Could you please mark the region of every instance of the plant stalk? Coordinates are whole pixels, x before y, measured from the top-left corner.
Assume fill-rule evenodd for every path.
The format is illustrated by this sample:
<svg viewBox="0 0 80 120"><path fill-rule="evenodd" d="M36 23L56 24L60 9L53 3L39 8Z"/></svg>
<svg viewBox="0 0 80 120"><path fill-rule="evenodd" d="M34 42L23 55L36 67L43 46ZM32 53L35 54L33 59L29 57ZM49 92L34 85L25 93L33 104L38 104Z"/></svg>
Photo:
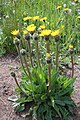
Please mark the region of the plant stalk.
<svg viewBox="0 0 80 120"><path fill-rule="evenodd" d="M17 80L16 75L12 76L14 79L18 87L22 92L24 94L27 96L27 95L22 89L19 84Z"/></svg>
<svg viewBox="0 0 80 120"><path fill-rule="evenodd" d="M48 53L50 53L50 45L49 41L50 43L49 39L46 44L47 52Z"/></svg>
<svg viewBox="0 0 80 120"><path fill-rule="evenodd" d="M31 50L31 45L29 40L28 43L30 56L31 66L33 67L32 59Z"/></svg>
<svg viewBox="0 0 80 120"><path fill-rule="evenodd" d="M24 55L24 62L26 66L28 74L29 74L30 81L32 84L31 78L31 74L29 69L28 64Z"/></svg>
<svg viewBox="0 0 80 120"><path fill-rule="evenodd" d="M52 63L48 64L48 69L49 79L49 83L48 90L50 93L51 87L51 64Z"/></svg>
<svg viewBox="0 0 80 120"><path fill-rule="evenodd" d="M17 48L17 51L20 58L20 61L22 65L22 67L26 75L26 76L30 77L29 76L26 71L24 67L22 58L20 53L19 46L15 47Z"/></svg>
<svg viewBox="0 0 80 120"><path fill-rule="evenodd" d="M71 75L73 79L74 73L74 66L73 55L71 55L71 59L72 67L72 75Z"/></svg>
<svg viewBox="0 0 80 120"><path fill-rule="evenodd" d="M41 68L40 62L39 53L38 45L38 41L36 39L35 42L36 52L38 60L38 64Z"/></svg>
<svg viewBox="0 0 80 120"><path fill-rule="evenodd" d="M56 42L56 71L58 68L58 42Z"/></svg>

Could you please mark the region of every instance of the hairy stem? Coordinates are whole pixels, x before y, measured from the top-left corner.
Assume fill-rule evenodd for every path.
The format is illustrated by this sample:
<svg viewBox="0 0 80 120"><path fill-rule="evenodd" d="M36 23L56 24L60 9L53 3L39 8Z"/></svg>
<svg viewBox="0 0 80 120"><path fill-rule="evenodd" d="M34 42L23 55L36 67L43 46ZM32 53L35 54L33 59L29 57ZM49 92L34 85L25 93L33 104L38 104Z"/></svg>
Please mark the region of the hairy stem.
<svg viewBox="0 0 80 120"><path fill-rule="evenodd" d="M16 75L13 77L18 87L21 91L21 92L27 96L27 95L20 86L17 80Z"/></svg>
<svg viewBox="0 0 80 120"><path fill-rule="evenodd" d="M74 73L74 66L73 55L71 55L71 59L72 67L72 75L71 75L73 79Z"/></svg>
<svg viewBox="0 0 80 120"><path fill-rule="evenodd" d="M47 52L48 53L50 53L50 45L49 41L50 43L49 39L46 44Z"/></svg>
<svg viewBox="0 0 80 120"><path fill-rule="evenodd" d="M52 63L48 64L48 68L49 80L49 84L48 91L52 90L51 89L51 64Z"/></svg>
<svg viewBox="0 0 80 120"><path fill-rule="evenodd" d="M38 60L38 65L41 66L40 63L39 52L38 45L38 41L35 40L35 42L36 52Z"/></svg>
<svg viewBox="0 0 80 120"><path fill-rule="evenodd" d="M56 71L58 68L58 42L56 42Z"/></svg>
<svg viewBox="0 0 80 120"><path fill-rule="evenodd" d="M29 40L28 43L29 49L28 47L30 55L31 66L33 67L32 59L31 50L31 45Z"/></svg>

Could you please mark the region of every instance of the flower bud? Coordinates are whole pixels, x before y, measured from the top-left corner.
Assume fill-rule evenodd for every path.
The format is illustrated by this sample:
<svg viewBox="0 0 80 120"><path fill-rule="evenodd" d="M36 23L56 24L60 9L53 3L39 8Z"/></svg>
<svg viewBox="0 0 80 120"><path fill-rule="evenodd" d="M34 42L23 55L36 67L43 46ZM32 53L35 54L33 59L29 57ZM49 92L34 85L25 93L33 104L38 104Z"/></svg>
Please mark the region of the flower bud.
<svg viewBox="0 0 80 120"><path fill-rule="evenodd" d="M11 76L14 77L17 75L13 72L11 72Z"/></svg>
<svg viewBox="0 0 80 120"><path fill-rule="evenodd" d="M60 38L59 34L58 36L57 34L55 37L54 35L55 42L58 42Z"/></svg>
<svg viewBox="0 0 80 120"><path fill-rule="evenodd" d="M38 40L38 35L39 34L35 33L33 34L34 40Z"/></svg>
<svg viewBox="0 0 80 120"><path fill-rule="evenodd" d="M69 49L71 55L72 53L73 55L74 49L73 45L69 45Z"/></svg>
<svg viewBox="0 0 80 120"><path fill-rule="evenodd" d="M18 38L14 38L14 44L18 46L19 46L20 40Z"/></svg>
<svg viewBox="0 0 80 120"><path fill-rule="evenodd" d="M17 34L16 36L19 40L21 38L20 34Z"/></svg>
<svg viewBox="0 0 80 120"><path fill-rule="evenodd" d="M45 40L48 41L49 40L49 36L45 36Z"/></svg>
<svg viewBox="0 0 80 120"><path fill-rule="evenodd" d="M51 62L50 53L47 53L46 56L47 65L48 64L52 63Z"/></svg>
<svg viewBox="0 0 80 120"><path fill-rule="evenodd" d="M24 55L22 56L26 55L26 50L25 49L21 49L20 51L21 55Z"/></svg>
<svg viewBox="0 0 80 120"><path fill-rule="evenodd" d="M28 34L25 35L25 39L29 41L31 36L29 32Z"/></svg>

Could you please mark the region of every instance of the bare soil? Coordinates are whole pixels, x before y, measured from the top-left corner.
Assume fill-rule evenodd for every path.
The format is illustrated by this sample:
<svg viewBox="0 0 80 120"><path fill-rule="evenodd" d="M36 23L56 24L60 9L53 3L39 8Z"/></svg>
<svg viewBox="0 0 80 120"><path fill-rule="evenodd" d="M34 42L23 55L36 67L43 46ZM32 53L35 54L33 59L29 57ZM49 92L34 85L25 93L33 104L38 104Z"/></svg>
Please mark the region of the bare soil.
<svg viewBox="0 0 80 120"><path fill-rule="evenodd" d="M0 120L23 120L23 118L21 116L17 115L16 114L13 107L12 106L12 102L8 100L8 97L12 95L16 95L15 89L16 85L15 81L13 79L10 75L11 70L12 71L15 71L17 75L18 80L19 79L21 75L19 71L19 59L16 57L12 55L7 55L7 56L0 58ZM74 100L77 106L77 107L74 111L74 120L80 120L80 64L76 65L75 66L75 75L77 78L74 84L74 92L72 97Z"/></svg>

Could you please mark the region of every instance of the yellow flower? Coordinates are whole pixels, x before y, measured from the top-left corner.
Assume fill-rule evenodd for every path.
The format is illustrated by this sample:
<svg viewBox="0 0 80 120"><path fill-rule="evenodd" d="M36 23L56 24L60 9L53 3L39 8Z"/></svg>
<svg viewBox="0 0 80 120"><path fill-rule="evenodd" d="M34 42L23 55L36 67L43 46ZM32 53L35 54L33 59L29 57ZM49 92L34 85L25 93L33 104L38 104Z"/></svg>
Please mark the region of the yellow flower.
<svg viewBox="0 0 80 120"><path fill-rule="evenodd" d="M31 32L35 31L36 27L36 26L33 25L35 24L32 24L27 27L27 31Z"/></svg>
<svg viewBox="0 0 80 120"><path fill-rule="evenodd" d="M34 21L39 20L39 16L35 16L32 18Z"/></svg>
<svg viewBox="0 0 80 120"><path fill-rule="evenodd" d="M19 30L16 30L16 29L10 33L15 36L19 34Z"/></svg>
<svg viewBox="0 0 80 120"><path fill-rule="evenodd" d="M79 19L80 19L80 16L76 17Z"/></svg>
<svg viewBox="0 0 80 120"><path fill-rule="evenodd" d="M42 30L40 36L49 36L51 34L51 30L49 30L45 29L47 30Z"/></svg>
<svg viewBox="0 0 80 120"><path fill-rule="evenodd" d="M68 11L69 9L70 8L65 8L64 11Z"/></svg>
<svg viewBox="0 0 80 120"><path fill-rule="evenodd" d="M33 17L28 16L22 19L25 21L29 20Z"/></svg>
<svg viewBox="0 0 80 120"><path fill-rule="evenodd" d="M70 44L69 47L71 49L73 49L73 45Z"/></svg>
<svg viewBox="0 0 80 120"><path fill-rule="evenodd" d="M36 26L34 24L30 24L29 27L31 27Z"/></svg>
<svg viewBox="0 0 80 120"><path fill-rule="evenodd" d="M27 30L23 30L23 34L26 34L24 35L28 34L28 31Z"/></svg>
<svg viewBox="0 0 80 120"><path fill-rule="evenodd" d="M60 30L59 29L54 31L50 34L53 36L56 36L60 34Z"/></svg>
<svg viewBox="0 0 80 120"><path fill-rule="evenodd" d="M47 17L44 17L39 20L41 21L46 21Z"/></svg>
<svg viewBox="0 0 80 120"><path fill-rule="evenodd" d="M46 53L46 58L50 58L50 53Z"/></svg>
<svg viewBox="0 0 80 120"><path fill-rule="evenodd" d="M57 10L58 9L62 8L62 6L57 6Z"/></svg>
<svg viewBox="0 0 80 120"><path fill-rule="evenodd" d="M38 28L45 29L45 25L42 25Z"/></svg>

